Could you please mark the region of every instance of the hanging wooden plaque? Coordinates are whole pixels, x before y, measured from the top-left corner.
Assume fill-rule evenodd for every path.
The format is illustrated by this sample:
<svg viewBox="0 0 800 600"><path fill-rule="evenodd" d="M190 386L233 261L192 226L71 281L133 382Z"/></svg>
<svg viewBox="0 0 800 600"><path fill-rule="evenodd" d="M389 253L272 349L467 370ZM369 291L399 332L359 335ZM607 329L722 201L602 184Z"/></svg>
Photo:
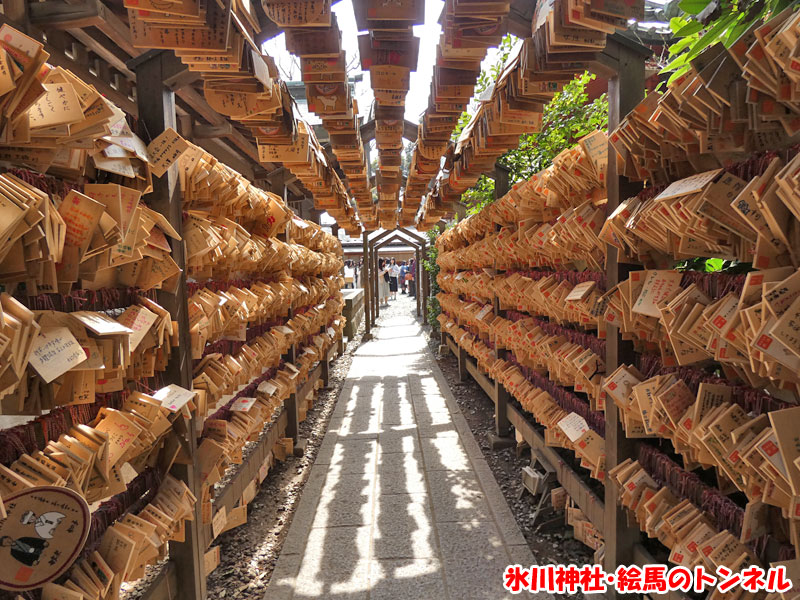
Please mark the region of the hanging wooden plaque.
<svg viewBox="0 0 800 600"><path fill-rule="evenodd" d="M56 579L71 566L82 550L88 536L91 520L88 506L84 498L71 489L51 486L28 488L4 498L8 516L0 524L0 589L19 591L34 589Z"/></svg>

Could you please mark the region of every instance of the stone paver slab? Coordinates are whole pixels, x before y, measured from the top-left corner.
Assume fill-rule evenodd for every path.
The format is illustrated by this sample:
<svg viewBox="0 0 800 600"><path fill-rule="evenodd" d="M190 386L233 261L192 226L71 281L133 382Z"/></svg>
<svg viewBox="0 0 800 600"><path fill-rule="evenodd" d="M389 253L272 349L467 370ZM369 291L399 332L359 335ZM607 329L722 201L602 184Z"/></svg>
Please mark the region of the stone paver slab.
<svg viewBox="0 0 800 600"><path fill-rule="evenodd" d="M389 429L384 428L378 437L378 448L381 453L418 453L420 449L418 432L415 425L407 426L393 426Z"/></svg>
<svg viewBox="0 0 800 600"><path fill-rule="evenodd" d="M375 513L373 523L373 542L372 557L377 558L434 558L438 557L431 511L426 494L398 494L381 497L379 507Z"/></svg>
<svg viewBox="0 0 800 600"><path fill-rule="evenodd" d="M447 471L428 471L427 476L431 500L434 512L434 517L437 522L466 522L491 520L491 514L485 496L475 475L469 472Z"/></svg>
<svg viewBox="0 0 800 600"><path fill-rule="evenodd" d="M443 567L437 559L381 559L371 561L370 576L370 600L412 600L446 598Z"/></svg>
<svg viewBox="0 0 800 600"><path fill-rule="evenodd" d="M533 557L467 423L421 335L421 327L410 317L388 316L376 332L377 338L358 349L309 479L304 489L264 600L394 600L438 598L449 600L500 600L513 597L502 589L502 575L508 563L531 564Z"/></svg>
<svg viewBox="0 0 800 600"><path fill-rule="evenodd" d="M388 469L379 468L377 479L377 492L379 496L388 495L418 493L428 493L428 487L426 483L424 474L420 472L409 472L390 468ZM414 456L411 454L397 454L394 456Z"/></svg>
<svg viewBox="0 0 800 600"><path fill-rule="evenodd" d="M427 471L443 470L450 471L463 471L472 472L472 467L470 461L457 435L439 438L426 438L421 440L421 444L424 463Z"/></svg>

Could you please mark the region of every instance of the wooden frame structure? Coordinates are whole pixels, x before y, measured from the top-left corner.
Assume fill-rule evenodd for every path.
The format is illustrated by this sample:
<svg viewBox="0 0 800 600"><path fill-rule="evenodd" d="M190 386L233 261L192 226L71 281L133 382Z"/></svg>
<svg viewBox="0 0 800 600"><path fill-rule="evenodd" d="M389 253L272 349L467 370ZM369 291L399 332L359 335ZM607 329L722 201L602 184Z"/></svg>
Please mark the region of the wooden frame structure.
<svg viewBox="0 0 800 600"><path fill-rule="evenodd" d="M365 298L365 331L366 339L371 339L371 329L374 327L380 311L379 302L377 302L378 286L377 278L370 275L377 273L378 255L380 248L395 241L399 241L411 245L415 250L415 271L414 275L417 286L416 300L417 310L417 316L421 316L426 308L430 288L428 278L424 276L425 271L422 265L422 261L426 254L428 243L424 237L405 228L398 228L394 230L384 230L380 232L363 232L364 272L362 276L364 282Z"/></svg>
<svg viewBox="0 0 800 600"><path fill-rule="evenodd" d="M257 185L281 195L288 202L301 202L301 217L308 208L302 201L310 196L295 176L279 164L259 163L256 145L244 130L213 110L198 88L199 74L189 71L171 51L135 49L121 3L112 5L108 0L46 0L38 3L25 0L2 0L3 11L0 20L43 42L51 64L69 69L135 118L153 135L172 126L187 139L211 152ZM635 542L639 532L628 525L625 513L617 506L615 490L608 484L603 499L593 492L558 454L544 444L544 439L527 417L508 400L508 392L484 373L449 336L445 339L458 357L460 378L474 377L496 405L495 434L507 436L511 425L554 466L559 480L594 525L604 533L606 544L606 566L647 562L647 554ZM211 539L210 525L203 525L198 502L194 521L188 523L185 542L170 545L170 561L143 595L144 600L203 600L207 596L204 556ZM218 496L214 506L232 508L244 488L254 480L279 437L297 438L300 408L320 380L327 386L330 360L343 349L341 341L287 400L281 415ZM639 101L644 91L644 56L640 46L615 34L593 70L609 78L610 129ZM377 250L397 239L416 248L417 316L424 314L431 288L422 263L429 245L427 239L404 228L379 232L363 232L365 316L366 341L379 315L376 278ZM165 382L189 387L191 381L185 275L176 295L159 292L158 301L178 321L182 337L165 374ZM149 197L150 207L166 216L180 234L182 218L181 200L174 174L155 180L153 193ZM609 470L633 453L621 430L615 405L606 403L606 465ZM534 2L515 1L509 17L509 30L518 35L529 36ZM628 359L631 349L615 329L608 330L606 365L609 372ZM629 191L611 160L608 175L608 210L613 210ZM609 248L607 280L610 287L626 276L630 266L619 263L615 248ZM196 479L196 439L190 434L190 451L195 463L183 469L182 478L198 497L200 483ZM262 26L258 43L278 33L256 2ZM496 195L501 196L508 190L508 174L495 167ZM374 121L362 125L361 135L366 145L374 134ZM177 244L173 256L179 267L185 268L183 244ZM404 122L404 138L416 140L416 125ZM187 423L189 431L197 431L195 422ZM286 359L295 358L294 347Z"/></svg>
<svg viewBox="0 0 800 600"><path fill-rule="evenodd" d="M654 560L639 542L639 530L629 524L625 511L617 503L618 492L610 482L606 484L603 498L596 494L554 449L545 445L543 436L523 412L508 402L510 395L504 386L482 371L473 358L448 334L443 332L441 337L458 359L460 379L465 380L469 375L478 383L495 405L495 436L507 436L509 424L534 449L550 462L560 483L595 527L603 533L605 542L605 569L612 573L619 564L646 564ZM650 54L649 50L619 34L609 36L607 47L590 70L609 80L609 130L614 129L622 117L632 110L644 95L645 83L644 61ZM631 441L624 436L615 404L608 401L605 410L606 471L628 458L635 458ZM633 349L631 343L622 339L617 327L608 326L605 362L607 372L612 372L621 364L631 362ZM615 161L609 161L607 180L608 199L607 212L613 211L623 199L637 192L638 188L618 175ZM634 266L620 263L616 248L609 246L606 277L608 288L626 278ZM496 198L507 192L508 181L496 167ZM499 305L495 301L494 314L500 315ZM616 592L609 590L606 597L616 597ZM670 594L674 598L683 597L678 594ZM609 148L609 156L613 155L613 149Z"/></svg>
<svg viewBox="0 0 800 600"><path fill-rule="evenodd" d="M125 7L102 0L48 0L40 3L23 0L2 0L0 23L7 24L42 42L49 55L48 63L70 70L138 121L136 125L153 138L169 126L246 177L256 185L279 195L290 205L311 197L296 177L279 164L260 163L255 142L241 128L212 109L197 86L201 75L190 71L171 51L134 48ZM230 510L240 501L246 488L261 481L278 440L287 437L298 439L298 425L320 382L324 388L329 384L330 362L343 353L342 337L310 372L308 376L286 400L281 411L214 498L213 511ZM151 580L141 597L146 600L205 600L208 596L206 586L206 553L214 538L211 524L204 524L199 500L195 505L193 519L186 523L185 542L170 542L168 562ZM171 255L183 273L175 294L157 290L157 302L164 307L178 324L180 336L164 373L164 382L192 388L192 359L188 320L185 244L175 243ZM183 209L178 177L172 169L162 177L153 179L153 191L147 197L149 207L165 216L173 228L182 235ZM201 498L196 432L203 427L194 416L185 424L191 464L175 465L171 472L182 479L197 498ZM263 24L259 42L280 33L256 5ZM292 361L298 356L297 347L293 345L283 360ZM300 216L306 218L320 215L301 205ZM278 236L289 242L288 233Z"/></svg>

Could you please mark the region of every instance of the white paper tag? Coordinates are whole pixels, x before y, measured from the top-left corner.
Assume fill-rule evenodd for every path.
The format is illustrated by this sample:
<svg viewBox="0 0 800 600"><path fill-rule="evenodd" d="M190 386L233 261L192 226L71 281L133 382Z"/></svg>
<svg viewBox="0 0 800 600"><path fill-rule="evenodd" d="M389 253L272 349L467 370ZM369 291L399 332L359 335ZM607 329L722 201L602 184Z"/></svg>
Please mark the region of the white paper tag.
<svg viewBox="0 0 800 600"><path fill-rule="evenodd" d="M573 412L565 417L557 423L562 430L573 443L589 430L588 425L583 417Z"/></svg>

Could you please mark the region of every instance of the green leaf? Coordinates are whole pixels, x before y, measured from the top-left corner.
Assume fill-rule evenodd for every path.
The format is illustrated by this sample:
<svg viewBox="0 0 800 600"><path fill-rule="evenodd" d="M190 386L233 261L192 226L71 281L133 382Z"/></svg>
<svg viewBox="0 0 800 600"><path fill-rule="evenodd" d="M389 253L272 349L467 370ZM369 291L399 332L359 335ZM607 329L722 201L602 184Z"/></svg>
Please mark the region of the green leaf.
<svg viewBox="0 0 800 600"><path fill-rule="evenodd" d="M744 19L745 15L741 14L734 25L730 29L727 33L724 42L724 46L728 48L732 47L739 38L750 26L752 22Z"/></svg>
<svg viewBox="0 0 800 600"><path fill-rule="evenodd" d="M717 21L710 29L706 31L697 43L689 51L687 60L691 60L700 54L705 48L710 46L719 41L730 25L736 18L736 14L730 14Z"/></svg>
<svg viewBox="0 0 800 600"><path fill-rule="evenodd" d="M683 38L669 47L669 54L672 55L678 54L694 43L695 43L698 38L695 36L690 36Z"/></svg>
<svg viewBox="0 0 800 600"><path fill-rule="evenodd" d="M671 61L667 65L663 67L661 71L662 73L671 71L686 66L688 61L687 54L682 54Z"/></svg>
<svg viewBox="0 0 800 600"><path fill-rule="evenodd" d="M724 260L717 258L711 258L705 261L705 272L715 272L719 271L723 268Z"/></svg>
<svg viewBox="0 0 800 600"><path fill-rule="evenodd" d="M673 73L671 75L667 82L667 87L674 81L685 74L690 70L690 65L686 64L679 69Z"/></svg>
<svg viewBox="0 0 800 600"><path fill-rule="evenodd" d="M679 2L679 6L686 14L694 15L698 14L709 4L709 0L682 0Z"/></svg>
<svg viewBox="0 0 800 600"><path fill-rule="evenodd" d="M678 16L670 19L669 24L670 28L673 33L677 33L680 29L686 26L689 21L682 16Z"/></svg>
<svg viewBox="0 0 800 600"><path fill-rule="evenodd" d="M692 35L701 31L704 27L702 23L698 21L693 20L675 32L675 36L679 37L683 37Z"/></svg>

